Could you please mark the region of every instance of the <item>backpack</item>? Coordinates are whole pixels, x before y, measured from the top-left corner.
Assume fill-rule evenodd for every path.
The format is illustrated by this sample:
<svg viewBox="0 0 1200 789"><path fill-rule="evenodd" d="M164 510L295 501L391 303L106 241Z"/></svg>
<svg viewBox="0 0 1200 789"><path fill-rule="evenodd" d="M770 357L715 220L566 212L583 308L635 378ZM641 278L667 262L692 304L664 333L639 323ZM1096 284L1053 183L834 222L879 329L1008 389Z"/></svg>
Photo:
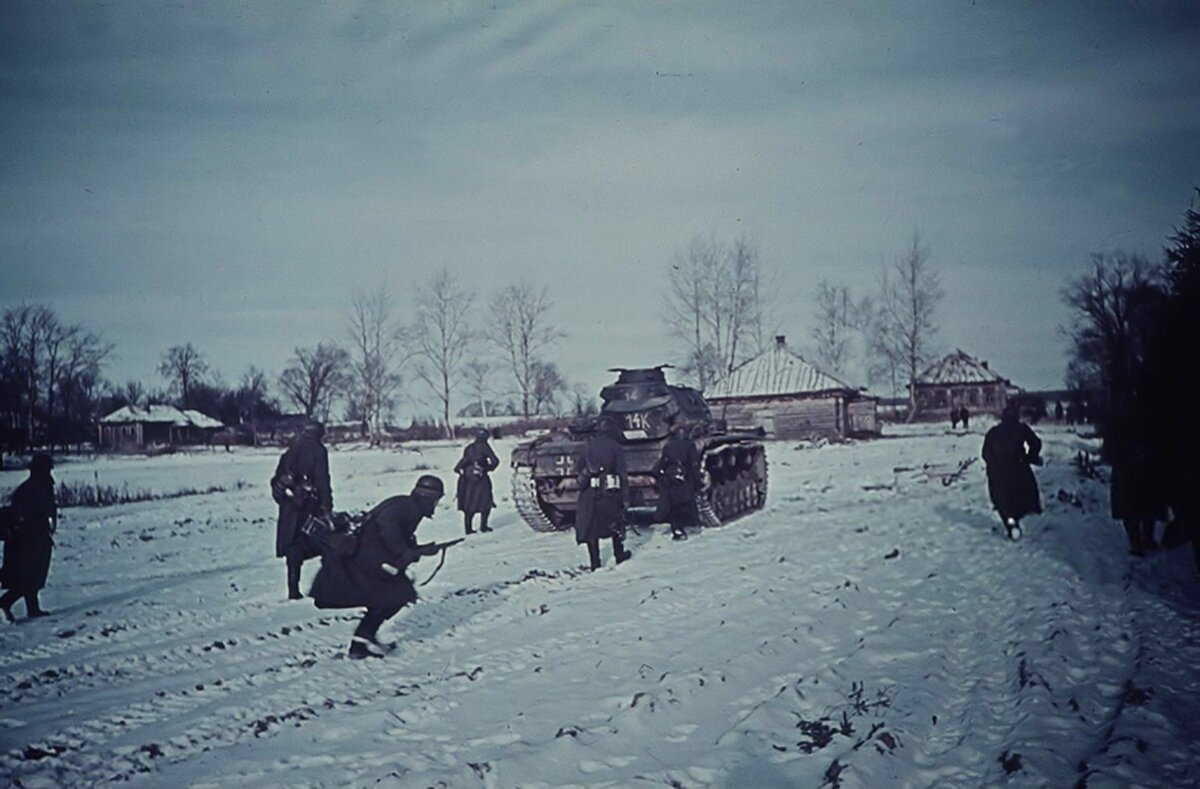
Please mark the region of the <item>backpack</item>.
<svg viewBox="0 0 1200 789"><path fill-rule="evenodd" d="M339 558L348 558L357 553L359 542L359 533L363 520L362 516L355 516L342 512L335 512L328 516L318 516L310 515L301 526L301 531L305 534L319 547L322 554L331 554Z"/></svg>

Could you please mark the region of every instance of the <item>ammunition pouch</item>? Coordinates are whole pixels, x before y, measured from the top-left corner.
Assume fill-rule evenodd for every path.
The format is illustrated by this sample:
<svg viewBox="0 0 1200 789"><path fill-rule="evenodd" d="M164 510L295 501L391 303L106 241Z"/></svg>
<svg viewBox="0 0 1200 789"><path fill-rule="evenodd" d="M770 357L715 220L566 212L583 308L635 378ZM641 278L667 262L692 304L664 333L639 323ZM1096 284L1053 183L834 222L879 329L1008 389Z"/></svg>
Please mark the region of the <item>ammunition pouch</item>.
<svg viewBox="0 0 1200 789"><path fill-rule="evenodd" d="M602 491L620 489L620 479L618 475L612 474L599 474L589 478L588 483L588 487Z"/></svg>

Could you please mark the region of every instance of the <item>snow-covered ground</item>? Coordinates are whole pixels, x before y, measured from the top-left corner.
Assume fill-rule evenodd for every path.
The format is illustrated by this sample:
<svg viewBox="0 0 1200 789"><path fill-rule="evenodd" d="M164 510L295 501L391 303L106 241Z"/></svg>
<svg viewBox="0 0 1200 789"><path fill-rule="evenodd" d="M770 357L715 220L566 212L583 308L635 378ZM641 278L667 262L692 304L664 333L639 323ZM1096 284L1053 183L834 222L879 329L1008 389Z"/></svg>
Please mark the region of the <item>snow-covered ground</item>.
<svg viewBox="0 0 1200 789"><path fill-rule="evenodd" d="M276 453L247 451L64 464L56 476L165 491L220 484L227 492L64 513L44 605L56 615L0 629L0 783L29 787L123 782L133 786L844 786L1180 786L1195 784L1200 755L1196 573L1186 547L1131 563L1121 530L1107 516L1107 489L1076 474L1069 459L1089 441L1046 427L1046 467L1037 470L1047 513L1028 520L1022 543L1002 541L987 500L980 462L947 486L940 477L978 454L983 426L963 435L932 426L893 429L884 440L815 448L782 442L769 445L771 492L765 512L674 544L661 526L631 536L633 560L584 573L585 552L566 534L536 534L515 517L504 466L497 474L496 531L457 545L418 603L385 626L382 635L401 644L387 659L351 662L343 656L356 615L284 600L284 567L273 555L274 509L267 488ZM460 445L424 444L402 451L334 450L331 459L338 508L357 510L409 487L427 469L449 478ZM460 534L459 516L447 499L422 536L444 540ZM0 489L12 488L24 475L6 471ZM412 569L421 581L435 566L427 559Z"/></svg>

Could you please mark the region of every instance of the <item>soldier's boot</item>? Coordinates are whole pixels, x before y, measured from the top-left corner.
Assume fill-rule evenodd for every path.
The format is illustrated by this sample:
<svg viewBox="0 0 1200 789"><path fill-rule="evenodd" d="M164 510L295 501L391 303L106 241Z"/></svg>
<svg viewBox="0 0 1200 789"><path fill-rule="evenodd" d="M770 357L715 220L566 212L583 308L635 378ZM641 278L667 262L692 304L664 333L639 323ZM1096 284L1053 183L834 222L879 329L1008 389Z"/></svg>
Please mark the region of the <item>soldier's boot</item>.
<svg viewBox="0 0 1200 789"><path fill-rule="evenodd" d="M302 560L294 556L290 555L286 558L287 570L287 587L289 600L298 600L304 598L299 587L301 574Z"/></svg>
<svg viewBox="0 0 1200 789"><path fill-rule="evenodd" d="M480 522L480 532L493 532L492 528L488 525L489 514L488 512L484 512L480 514L481 521Z"/></svg>
<svg viewBox="0 0 1200 789"><path fill-rule="evenodd" d="M598 540L594 539L588 539L587 546L589 557L590 569L594 571L600 569L602 565L600 557L600 550Z"/></svg>
<svg viewBox="0 0 1200 789"><path fill-rule="evenodd" d="M11 609L14 604L21 596L19 593L10 590L0 597L0 610L2 610L5 621L12 624L16 621Z"/></svg>
<svg viewBox="0 0 1200 789"><path fill-rule="evenodd" d="M348 651L347 657L352 660L360 660L374 656L371 651L367 640L356 636L352 638Z"/></svg>
<svg viewBox="0 0 1200 789"><path fill-rule="evenodd" d="M1146 519L1142 521L1142 544L1146 550L1154 550L1160 546L1155 538L1155 520Z"/></svg>
<svg viewBox="0 0 1200 789"><path fill-rule="evenodd" d="M393 641L388 642L380 641L377 636L368 636L364 637L369 643L369 649L372 647L383 655L389 654L395 650L397 646L397 642Z"/></svg>
<svg viewBox="0 0 1200 789"><path fill-rule="evenodd" d="M1021 539L1023 533L1019 522L1014 518L1009 518L1006 522L1007 534L1008 538L1013 541L1016 541Z"/></svg>
<svg viewBox="0 0 1200 789"><path fill-rule="evenodd" d="M624 547L622 539L614 536L612 539L613 543L613 550L616 563L619 564L631 558L632 554L627 550Z"/></svg>
<svg viewBox="0 0 1200 789"><path fill-rule="evenodd" d="M373 636L360 636L356 635L352 637L347 656L353 660L360 660L366 658L382 658L396 647L394 643L382 644Z"/></svg>
<svg viewBox="0 0 1200 789"><path fill-rule="evenodd" d="M1145 547L1142 541L1142 535L1138 524L1131 520L1126 520L1124 524L1130 545L1129 552L1132 556L1141 557L1145 556Z"/></svg>
<svg viewBox="0 0 1200 789"><path fill-rule="evenodd" d="M473 515L469 514L464 514L464 524L465 534L470 535L475 533L472 525Z"/></svg>

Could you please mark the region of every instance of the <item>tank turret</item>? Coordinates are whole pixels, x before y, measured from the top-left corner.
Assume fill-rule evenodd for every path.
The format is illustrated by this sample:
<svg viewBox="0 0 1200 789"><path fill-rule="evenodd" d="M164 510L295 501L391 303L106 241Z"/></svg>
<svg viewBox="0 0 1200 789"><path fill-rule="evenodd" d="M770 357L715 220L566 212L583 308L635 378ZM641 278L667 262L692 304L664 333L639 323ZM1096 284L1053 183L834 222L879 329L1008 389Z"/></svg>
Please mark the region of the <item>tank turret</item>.
<svg viewBox="0 0 1200 789"><path fill-rule="evenodd" d="M573 524L579 496L578 458L599 417L609 417L615 424L625 452L630 490L630 517L652 522L658 503L658 481L653 469L673 426L683 424L702 455L702 488L696 499L702 525L717 526L764 507L767 487L765 450L759 436L746 433L728 433L723 422L714 419L702 395L693 388L668 384L663 365L651 368L614 368L618 380L602 388L600 415L572 423L567 430L555 431L517 446L512 453L514 500L522 517L537 531L564 529Z"/></svg>

